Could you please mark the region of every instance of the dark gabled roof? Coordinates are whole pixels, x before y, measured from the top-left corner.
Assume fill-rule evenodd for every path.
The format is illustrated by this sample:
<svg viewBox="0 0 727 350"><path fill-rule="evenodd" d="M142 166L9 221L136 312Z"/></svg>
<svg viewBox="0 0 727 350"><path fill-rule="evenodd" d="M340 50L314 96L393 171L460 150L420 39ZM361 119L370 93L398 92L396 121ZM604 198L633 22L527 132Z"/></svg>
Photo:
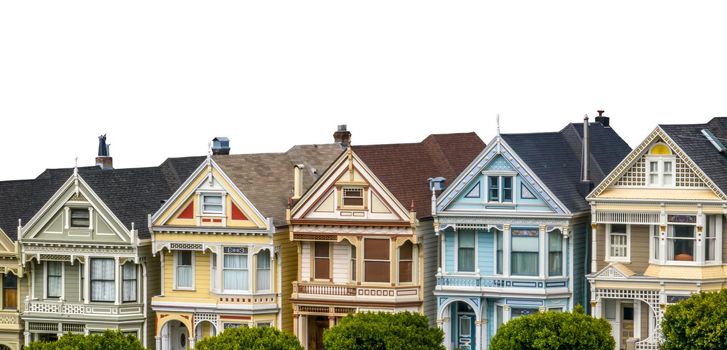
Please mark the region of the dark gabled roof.
<svg viewBox="0 0 727 350"><path fill-rule="evenodd" d="M420 143L392 144L352 146L353 150L384 185L400 202L408 210L413 202L418 219L431 217L431 193L428 183L429 178L441 176L452 182L459 174L484 148L486 144L473 132L469 133L435 134L429 136Z"/></svg>
<svg viewBox="0 0 727 350"><path fill-rule="evenodd" d="M293 196L293 170L295 165L303 165L303 188L301 194L306 191L344 150L339 144L325 144L321 145L296 145L284 153L241 154L225 155L214 155L213 159L240 190L265 217L272 217L275 226L286 226L286 211L289 199Z"/></svg>
<svg viewBox="0 0 727 350"><path fill-rule="evenodd" d="M701 132L702 129L709 129L723 144L727 144L727 117L717 117L704 124L688 124L658 125L687 155L723 192L727 193L727 154L719 152Z"/></svg>
<svg viewBox="0 0 727 350"><path fill-rule="evenodd" d="M521 134L501 134L502 138L526 164L543 182L546 187L573 213L588 211L590 207L584 196L588 194L582 189L581 178L581 164L583 123L571 123L558 132L529 133ZM605 127L599 123L589 123L589 132L591 147L591 154L589 164L590 179L597 186L611 171L631 150L624 140L610 127Z"/></svg>
<svg viewBox="0 0 727 350"><path fill-rule="evenodd" d="M158 167L152 167L103 170L99 167L82 167L78 170L81 177L101 199L126 227L130 229L132 221L138 230L140 238L149 238L147 214L154 213L171 195L202 161L204 157L169 158ZM32 180L8 181L0 182L0 197L5 205L0 205L0 227L12 240L17 240L17 230L18 218L25 225L74 173L72 168L48 169Z"/></svg>

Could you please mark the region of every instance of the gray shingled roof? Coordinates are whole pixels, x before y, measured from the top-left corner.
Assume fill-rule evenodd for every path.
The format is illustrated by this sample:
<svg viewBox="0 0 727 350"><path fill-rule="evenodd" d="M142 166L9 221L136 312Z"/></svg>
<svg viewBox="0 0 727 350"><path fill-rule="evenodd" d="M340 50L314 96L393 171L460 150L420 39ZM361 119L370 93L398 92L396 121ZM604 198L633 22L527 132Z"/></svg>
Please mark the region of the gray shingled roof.
<svg viewBox="0 0 727 350"><path fill-rule="evenodd" d="M325 144L321 145L296 145L284 153L216 155L212 158L240 190L265 217L272 217L276 226L286 226L286 211L289 199L293 194L293 169L296 164L303 164L303 193L325 172L330 165L344 150L339 144Z"/></svg>
<svg viewBox="0 0 727 350"><path fill-rule="evenodd" d="M701 132L702 129L709 129L722 143L727 145L727 117L717 117L704 124L689 124L659 125L661 128L696 164L723 192L727 193L727 154L719 152Z"/></svg>
<svg viewBox="0 0 727 350"><path fill-rule="evenodd" d="M571 123L558 132L531 133L521 134L501 134L502 138L515 152L535 173L561 202L573 213L591 210L584 197L588 194L581 190L581 162L583 123ZM611 171L632 150L624 140L610 127L605 127L599 123L589 123L589 133L591 141L591 155L589 165L590 178L596 187Z"/></svg>
<svg viewBox="0 0 727 350"><path fill-rule="evenodd" d="M157 167L134 168L103 170L98 167L79 167L79 174L127 228L131 228L131 223L134 222L141 238L149 238L147 214L155 212L171 195L205 158L203 157L186 157L182 158L170 158ZM61 169L47 169L36 178L31 180L9 181L0 182L0 198L3 198L3 205L0 205L0 227L11 239L16 240L18 219L25 225L69 178L74 171L71 167Z"/></svg>

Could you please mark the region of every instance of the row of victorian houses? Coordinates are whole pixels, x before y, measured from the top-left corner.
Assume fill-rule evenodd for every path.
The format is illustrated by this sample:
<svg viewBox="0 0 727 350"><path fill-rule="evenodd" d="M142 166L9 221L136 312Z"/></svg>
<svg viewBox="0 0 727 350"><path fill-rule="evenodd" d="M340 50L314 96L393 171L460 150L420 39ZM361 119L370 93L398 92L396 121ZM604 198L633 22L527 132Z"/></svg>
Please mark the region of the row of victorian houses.
<svg viewBox="0 0 727 350"><path fill-rule="evenodd" d="M307 350L322 349L322 332L350 313L370 311L419 311L444 330L447 349L484 350L499 327L515 317L538 312L568 311L579 305L610 322L618 348L657 349L664 308L692 294L725 287L727 273L722 256L727 250L723 220L727 210L727 118L716 118L705 124L660 125L632 151L600 112L595 122L571 123L555 133L499 134L486 145L475 133L433 134L418 143L351 146L351 133L340 125L331 144L297 145L282 153L231 154L228 139L216 138L209 156L170 158L157 167L114 169L104 137L100 137L97 166L46 170L35 179L0 182L0 270L1 274L0 348L16 350L35 340L54 340L66 333L91 334L113 328L137 336L147 348L165 350L193 349L196 341L231 327L276 327L295 334Z"/></svg>

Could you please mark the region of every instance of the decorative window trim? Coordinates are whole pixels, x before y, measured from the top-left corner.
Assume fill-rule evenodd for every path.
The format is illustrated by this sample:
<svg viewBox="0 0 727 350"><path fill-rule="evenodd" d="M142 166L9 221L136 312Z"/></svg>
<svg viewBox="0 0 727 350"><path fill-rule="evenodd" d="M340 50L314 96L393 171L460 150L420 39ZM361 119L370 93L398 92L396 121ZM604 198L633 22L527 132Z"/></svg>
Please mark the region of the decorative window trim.
<svg viewBox="0 0 727 350"><path fill-rule="evenodd" d="M221 265L217 267L222 270L222 277L220 283L221 294L243 294L252 292L252 277L255 271L252 267L252 257L253 255L248 247L244 246L226 246L221 249L222 254ZM247 289L231 289L225 288L225 270L238 271L247 271ZM234 255L245 256L244 260L246 261L246 268L225 268L225 255ZM273 282L271 277L271 286ZM239 250L240 251L234 251L232 250Z"/></svg>
<svg viewBox="0 0 727 350"><path fill-rule="evenodd" d="M464 197L465 198L472 199L476 199L481 198L481 190L482 186L481 181L478 180L477 183L469 188Z"/></svg>
<svg viewBox="0 0 727 350"><path fill-rule="evenodd" d="M205 191L199 193L199 205L200 215L207 216L226 216L226 193L224 192ZM205 209L205 197L220 197L221 201L221 211L209 211Z"/></svg>
<svg viewBox="0 0 727 350"><path fill-rule="evenodd" d="M194 291L196 286L196 256L195 251L178 250L180 251L174 251L173 258L173 290L188 291ZM192 283L191 287L179 287L177 283L177 270L179 258L179 254L182 252L189 252L191 256L192 276Z"/></svg>
<svg viewBox="0 0 727 350"><path fill-rule="evenodd" d="M627 240L626 249L626 257L617 257L611 256L611 242L612 226L613 224L606 224L605 251L605 260L608 262L612 262L631 263L631 251L632 247L631 242L631 224L622 224L626 226L626 242Z"/></svg>
<svg viewBox="0 0 727 350"><path fill-rule="evenodd" d="M391 250L393 242L388 237L384 238L378 237L364 237L361 241L363 245L364 249L362 259L363 263L362 272L362 282L371 285L382 285L391 286L392 280L392 270L394 262L391 255ZM366 281L366 261L377 262L387 262L389 265L389 276L388 281L382 282L370 281ZM384 240L388 241L388 253L387 251L388 258L387 260L373 259L366 259L366 240ZM398 279L398 275L394 277Z"/></svg>
<svg viewBox="0 0 727 350"><path fill-rule="evenodd" d="M537 199L537 197L524 181L520 181L519 196L520 199ZM527 193L528 195L525 194Z"/></svg>
<svg viewBox="0 0 727 350"><path fill-rule="evenodd" d="M671 150L665 143L657 142L649 148L644 157L645 163L645 181L646 187L655 188L676 188L676 157ZM667 185L664 184L664 162L671 162L671 184ZM657 155L651 154L652 150L658 146L663 146L669 149L670 153L669 154ZM651 162L657 162L657 182L654 184L651 183L651 175L653 174L651 170Z"/></svg>
<svg viewBox="0 0 727 350"><path fill-rule="evenodd" d="M311 261L311 275L310 277L312 281L325 281L329 282L333 280L333 248L334 242L326 241L312 241L310 245L311 253L310 251ZM323 243L328 244L328 274L329 278L316 278L316 266L315 268L317 258L315 254L316 247L316 243ZM324 259L324 257L317 257L320 259Z"/></svg>
<svg viewBox="0 0 727 350"><path fill-rule="evenodd" d="M64 262L58 261L45 261L43 265L43 274L44 272L43 281L44 281L43 286L44 288L43 295L45 299L63 299L64 297L65 275L64 270ZM48 296L48 263L57 263L61 265L61 275L60 292L60 296L51 296L53 297Z"/></svg>
<svg viewBox="0 0 727 350"><path fill-rule="evenodd" d="M485 203L489 205L509 206L513 206L517 204L517 199L519 195L519 191L517 189L517 173L513 172L492 172L486 171L483 172L485 184L484 199ZM490 177L498 177L498 196L497 200L490 200ZM504 178L511 178L510 192L511 190L510 201L503 201L503 189Z"/></svg>
<svg viewBox="0 0 727 350"><path fill-rule="evenodd" d="M473 271L459 271L459 247L460 233L462 230L458 229L455 236L454 243L455 248L454 253L454 264L455 262L454 270L456 274L470 275L479 274L478 259L478 230L468 230L474 232L474 267Z"/></svg>
<svg viewBox="0 0 727 350"><path fill-rule="evenodd" d="M353 244L350 244L349 249L349 281L353 283L357 282L357 276L358 278L357 269L357 264L358 266L357 257L358 257L357 246Z"/></svg>
<svg viewBox="0 0 727 350"><path fill-rule="evenodd" d="M362 185L359 186L355 185L344 185L337 188L338 209L346 209L363 210L367 210L369 206L369 190L368 186ZM348 205L344 204L345 198L344 194L346 190L361 190L362 205Z"/></svg>

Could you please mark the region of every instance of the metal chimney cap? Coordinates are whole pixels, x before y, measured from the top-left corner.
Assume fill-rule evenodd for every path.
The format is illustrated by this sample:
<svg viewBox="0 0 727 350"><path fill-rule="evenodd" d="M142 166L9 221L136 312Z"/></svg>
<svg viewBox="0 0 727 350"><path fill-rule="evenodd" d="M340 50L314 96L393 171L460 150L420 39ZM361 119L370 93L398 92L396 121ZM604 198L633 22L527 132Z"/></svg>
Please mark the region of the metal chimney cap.
<svg viewBox="0 0 727 350"><path fill-rule="evenodd" d="M444 183L447 179L443 177L433 177L435 178L430 178L428 179L430 191L440 191L444 189Z"/></svg>

